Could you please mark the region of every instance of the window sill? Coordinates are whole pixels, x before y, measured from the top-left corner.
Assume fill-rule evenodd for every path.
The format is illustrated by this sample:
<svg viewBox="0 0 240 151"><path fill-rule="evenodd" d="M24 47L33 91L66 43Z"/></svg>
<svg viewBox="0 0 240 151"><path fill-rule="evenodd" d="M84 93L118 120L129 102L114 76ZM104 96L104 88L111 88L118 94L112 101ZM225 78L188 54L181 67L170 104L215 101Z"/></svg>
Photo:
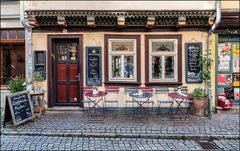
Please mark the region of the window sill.
<svg viewBox="0 0 240 151"><path fill-rule="evenodd" d="M183 85L183 83L179 82L145 82L145 85L152 86L150 85L154 86L158 85L171 86L178 85L176 86Z"/></svg>
<svg viewBox="0 0 240 151"><path fill-rule="evenodd" d="M103 83L107 86L130 86L137 85L141 85L141 82L133 82L119 81L108 81Z"/></svg>

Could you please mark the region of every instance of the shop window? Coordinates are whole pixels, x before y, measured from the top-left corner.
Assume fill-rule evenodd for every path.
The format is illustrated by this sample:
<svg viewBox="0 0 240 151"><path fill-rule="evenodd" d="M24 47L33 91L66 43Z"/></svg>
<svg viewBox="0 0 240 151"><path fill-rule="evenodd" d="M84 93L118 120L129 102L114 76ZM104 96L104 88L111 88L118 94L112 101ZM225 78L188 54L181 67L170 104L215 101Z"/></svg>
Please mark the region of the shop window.
<svg viewBox="0 0 240 151"><path fill-rule="evenodd" d="M118 80L123 80L136 81L136 72L135 68L136 64L136 40L114 40L110 39L109 41L110 47L109 51L110 65L109 63L110 69L110 79L111 81Z"/></svg>
<svg viewBox="0 0 240 151"><path fill-rule="evenodd" d="M9 31L9 39L17 39L17 32L15 31Z"/></svg>
<svg viewBox="0 0 240 151"><path fill-rule="evenodd" d="M8 80L12 77L14 77L18 75L25 75L25 51L24 44L13 44L15 45L9 44L3 44L5 45L1 45L1 49L0 50L1 55L0 61L1 59L0 66L1 64L0 70L1 68L0 77L0 84L2 85L6 84L7 80Z"/></svg>
<svg viewBox="0 0 240 151"><path fill-rule="evenodd" d="M8 39L8 31L1 31L1 39Z"/></svg>
<svg viewBox="0 0 240 151"><path fill-rule="evenodd" d="M181 47L180 42L178 37L174 36L146 36L146 47L147 51L146 62L146 83L152 84L157 83L155 84L162 83L176 83L176 84L181 82Z"/></svg>
<svg viewBox="0 0 240 151"><path fill-rule="evenodd" d="M18 32L18 39L25 39L25 31L23 30L21 31L20 29Z"/></svg>
<svg viewBox="0 0 240 151"><path fill-rule="evenodd" d="M139 43L138 39L132 38L120 36L121 37L115 36L111 37L111 35L107 40L108 46L106 55L107 55L108 68L106 72L108 73L106 80L106 83L110 82L129 83L133 83L140 82L140 68L138 71L138 67L140 67L139 59L141 58L137 55L140 55L140 50L138 45Z"/></svg>

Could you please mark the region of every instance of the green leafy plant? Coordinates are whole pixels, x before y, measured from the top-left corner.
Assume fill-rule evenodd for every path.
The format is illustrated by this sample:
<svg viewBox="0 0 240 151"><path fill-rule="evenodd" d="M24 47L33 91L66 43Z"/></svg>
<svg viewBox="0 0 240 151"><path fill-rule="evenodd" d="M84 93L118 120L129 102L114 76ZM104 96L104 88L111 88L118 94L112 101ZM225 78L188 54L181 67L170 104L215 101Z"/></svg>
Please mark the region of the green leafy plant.
<svg viewBox="0 0 240 151"><path fill-rule="evenodd" d="M199 63L203 65L203 68L201 72L200 73L201 79L206 82L211 79L211 72L207 70L208 66L210 66L213 61L213 60L210 59L206 57L206 54L204 57L200 58Z"/></svg>
<svg viewBox="0 0 240 151"><path fill-rule="evenodd" d="M25 90L26 90L26 83L25 78L21 75L17 75L17 76L7 81L7 85L8 85L7 89L12 93L19 92Z"/></svg>
<svg viewBox="0 0 240 151"><path fill-rule="evenodd" d="M42 72L38 71L37 71L35 72L34 73L34 80L37 81L43 81L44 80L44 76Z"/></svg>
<svg viewBox="0 0 240 151"><path fill-rule="evenodd" d="M206 98L206 94L204 89L200 88L195 88L192 93L194 98L198 99L202 99Z"/></svg>

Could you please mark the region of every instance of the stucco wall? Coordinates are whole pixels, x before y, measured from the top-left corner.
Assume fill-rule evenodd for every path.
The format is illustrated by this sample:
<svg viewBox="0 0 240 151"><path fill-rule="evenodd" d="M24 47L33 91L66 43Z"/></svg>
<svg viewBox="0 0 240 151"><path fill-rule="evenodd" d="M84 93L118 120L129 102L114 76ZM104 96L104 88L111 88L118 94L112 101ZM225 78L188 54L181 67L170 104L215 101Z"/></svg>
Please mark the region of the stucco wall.
<svg viewBox="0 0 240 151"><path fill-rule="evenodd" d="M207 33L203 32L196 31L192 32L156 32L152 33L148 32L142 33L122 33L116 32L118 33L110 32L87 32L81 33L83 32L73 33L66 33L66 35L69 34L82 34L83 36L83 56L86 56L85 55L85 47L88 46L101 46L104 51L104 34L113 34L132 35L130 34L136 35L136 34L141 36L141 83L144 84L145 82L145 41L144 36L147 35L163 35L170 34L168 35L181 34L182 36L182 51L183 49L182 58L182 63L183 67L182 74L182 79L183 85L187 85L189 89L190 93L194 88L199 87L204 87L203 83L201 84L186 84L185 81L185 48L184 44L187 42L202 42L203 46L203 51L204 53L206 49L206 45ZM50 34L57 34L55 33L33 33L32 37L32 41L33 45L32 46L32 50L47 50L47 35ZM120 106L125 106L124 97L120 95L120 100L122 100L120 104ZM44 87L47 91L47 83L45 80L44 85ZM86 70L85 67L85 63L84 64L84 74ZM83 75L84 77L84 86L85 84L85 75ZM102 61L103 60L105 59L104 53ZM102 67L104 72L104 67L103 65L103 67ZM83 62L86 62L84 57L84 61ZM104 73L103 71L103 77L104 77ZM123 92L123 89L120 90ZM167 95L164 96L167 98ZM103 79L104 82L104 78Z"/></svg>
<svg viewBox="0 0 240 151"><path fill-rule="evenodd" d="M221 5L222 9L239 9L240 5L240 2L238 1L221 1Z"/></svg>

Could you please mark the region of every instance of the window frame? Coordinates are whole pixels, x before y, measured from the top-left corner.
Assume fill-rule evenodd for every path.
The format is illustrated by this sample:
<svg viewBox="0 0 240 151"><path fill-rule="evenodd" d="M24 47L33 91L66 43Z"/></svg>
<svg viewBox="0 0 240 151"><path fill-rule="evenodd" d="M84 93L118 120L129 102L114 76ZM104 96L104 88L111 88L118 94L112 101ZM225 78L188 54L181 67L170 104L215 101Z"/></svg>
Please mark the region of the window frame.
<svg viewBox="0 0 240 151"><path fill-rule="evenodd" d="M147 85L160 85L158 84L167 85L182 85L182 35L145 35L145 72L146 70L145 83ZM152 52L152 43L155 42L159 42L162 41L174 41L174 52ZM165 66L164 65L165 59L163 59L167 56L174 56L174 61L177 63L174 63L174 71L178 70L174 74L174 80L167 78L165 78L165 69L164 71ZM153 79L152 76L152 57L155 56L161 56L162 74L162 79Z"/></svg>
<svg viewBox="0 0 240 151"><path fill-rule="evenodd" d="M120 84L129 85L139 85L141 84L140 80L141 78L141 74L140 65L141 67L140 60L140 51L141 53L140 46L140 35L115 35L105 34L105 60L104 58L105 62L105 85L122 85ZM133 56L133 62L134 66L133 71L134 69L134 74L132 79L126 78L124 78L124 56ZM112 78L112 56L121 56L121 66L122 78ZM133 52L123 52L125 51L119 52L112 51L112 43L114 42L133 42Z"/></svg>

